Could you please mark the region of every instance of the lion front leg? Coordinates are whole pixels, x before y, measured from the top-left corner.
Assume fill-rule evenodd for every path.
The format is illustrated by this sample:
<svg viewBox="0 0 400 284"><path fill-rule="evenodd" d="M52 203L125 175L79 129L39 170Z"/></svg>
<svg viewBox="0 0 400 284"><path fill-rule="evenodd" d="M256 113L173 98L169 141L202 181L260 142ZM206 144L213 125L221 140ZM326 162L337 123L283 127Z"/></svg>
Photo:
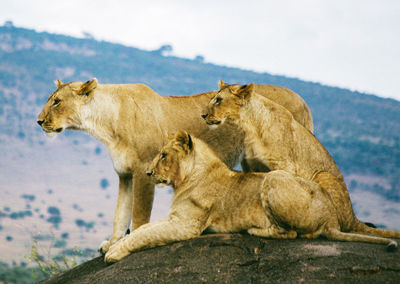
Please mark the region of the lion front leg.
<svg viewBox="0 0 400 284"><path fill-rule="evenodd" d="M130 254L132 252L144 248L149 248L166 244L177 241L186 240L200 235L201 229L196 224L192 224L187 220L178 221L180 220L173 221L169 220L162 220L157 222L146 224L140 227L110 247L110 248L105 257L105 262L110 263L118 261Z"/></svg>
<svg viewBox="0 0 400 284"><path fill-rule="evenodd" d="M99 249L99 253L105 254L109 250L110 246L122 238L125 233L129 227L131 219L132 206L133 202L132 185L132 176L128 175L119 176L119 189L117 203L114 216L113 225L113 233L109 240L103 241Z"/></svg>
<svg viewBox="0 0 400 284"><path fill-rule="evenodd" d="M134 175L133 184L133 196L132 221L132 231L136 229L142 225L148 223L150 219L154 196L155 185L151 181L149 177L145 175L145 170L142 170Z"/></svg>

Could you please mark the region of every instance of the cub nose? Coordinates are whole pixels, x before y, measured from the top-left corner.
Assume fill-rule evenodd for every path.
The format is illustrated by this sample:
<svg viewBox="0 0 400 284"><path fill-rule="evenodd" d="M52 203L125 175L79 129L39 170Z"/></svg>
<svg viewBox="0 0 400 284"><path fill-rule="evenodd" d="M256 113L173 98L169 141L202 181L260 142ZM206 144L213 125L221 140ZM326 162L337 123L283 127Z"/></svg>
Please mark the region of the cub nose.
<svg viewBox="0 0 400 284"><path fill-rule="evenodd" d="M208 115L209 114L203 114L200 116L204 119L206 119Z"/></svg>
<svg viewBox="0 0 400 284"><path fill-rule="evenodd" d="M44 122L44 120L37 120L37 124L38 122L39 126L43 126L42 125Z"/></svg>
<svg viewBox="0 0 400 284"><path fill-rule="evenodd" d="M153 172L153 171L150 170L146 172L147 177L148 176L152 176Z"/></svg>

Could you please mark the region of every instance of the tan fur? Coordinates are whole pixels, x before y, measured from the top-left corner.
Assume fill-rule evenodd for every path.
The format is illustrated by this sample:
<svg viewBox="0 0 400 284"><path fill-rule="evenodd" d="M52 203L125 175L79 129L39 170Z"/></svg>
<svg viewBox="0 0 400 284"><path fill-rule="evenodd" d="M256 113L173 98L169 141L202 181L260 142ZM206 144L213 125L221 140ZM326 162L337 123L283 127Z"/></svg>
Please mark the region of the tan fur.
<svg viewBox="0 0 400 284"><path fill-rule="evenodd" d="M335 206L341 231L348 232L371 233L385 237L400 237L399 232L368 227L355 217L352 207L349 194L341 174L333 159L319 141L306 129L294 119L291 113L279 105L255 92L254 84L246 85L230 85L222 84L220 90L215 97L211 99L208 105L203 112L203 116L208 124L223 125L223 122L236 124L245 134L245 159L250 164L263 165L272 170L282 170L299 177L318 183L328 192Z"/></svg>
<svg viewBox="0 0 400 284"><path fill-rule="evenodd" d="M179 129L185 129L207 142L223 161L232 168L237 164L243 150L243 134L232 124L226 124L216 132L209 129L201 119L201 110L204 106L216 92L215 91L197 95L184 97L161 97L144 84L121 85L106 85L98 84L97 80L93 79L85 83L79 82L64 83L58 80L56 82L57 89L49 98L38 118L38 122L46 133L52 134L61 132L65 129L81 130L91 135L106 145L119 178L119 193L114 218L113 233L109 241L102 242L101 250L104 254L111 244L121 238L128 228L132 217L132 228L135 229L149 220L153 199L154 185L144 173L145 169L162 146L165 141L165 134L169 132L175 132ZM313 126L310 112L304 101L296 94L284 88L265 85L259 85L255 87L266 96L281 104L294 113L303 124L312 132ZM246 170L254 170L247 166Z"/></svg>
<svg viewBox="0 0 400 284"><path fill-rule="evenodd" d="M335 208L330 197L322 187L315 183L292 175L284 171L274 171L267 173L250 173L236 172L229 169L204 142L180 130L163 148L155 158L148 172L155 182L174 186L174 196L170 213L168 219L144 225L113 245L105 256L105 262L115 262L132 252L140 249L163 245L171 242L189 239L200 235L203 231L222 232L226 233L246 230L249 234L271 238L292 239L298 236L312 238L322 235L332 240L367 242L385 244L392 248L397 247L397 243L389 239L359 234L341 233Z"/></svg>

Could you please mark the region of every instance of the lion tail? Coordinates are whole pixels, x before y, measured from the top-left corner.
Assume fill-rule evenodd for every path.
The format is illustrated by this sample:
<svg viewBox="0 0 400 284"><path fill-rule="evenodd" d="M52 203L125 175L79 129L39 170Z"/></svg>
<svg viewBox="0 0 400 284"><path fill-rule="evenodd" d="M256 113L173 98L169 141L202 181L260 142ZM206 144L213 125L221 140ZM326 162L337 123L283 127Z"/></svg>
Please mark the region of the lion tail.
<svg viewBox="0 0 400 284"><path fill-rule="evenodd" d="M343 241L356 242L362 242L371 243L384 244L387 246L387 250L390 251L397 249L398 245L396 241L386 238L375 236L366 235L359 233L351 233L341 232L340 230L336 229L330 229L325 231L325 235L328 239L333 240Z"/></svg>
<svg viewBox="0 0 400 284"><path fill-rule="evenodd" d="M363 223L356 219L356 220L355 224L351 227L351 232L357 233L361 233L374 235L382 237L391 238L395 238L400 239L400 231L384 229L371 227Z"/></svg>

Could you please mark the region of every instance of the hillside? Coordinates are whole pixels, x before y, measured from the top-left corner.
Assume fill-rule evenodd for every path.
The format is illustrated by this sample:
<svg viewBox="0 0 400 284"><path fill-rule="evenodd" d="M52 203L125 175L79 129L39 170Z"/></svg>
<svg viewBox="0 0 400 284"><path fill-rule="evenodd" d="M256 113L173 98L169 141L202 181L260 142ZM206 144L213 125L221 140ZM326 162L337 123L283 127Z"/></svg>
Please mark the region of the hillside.
<svg viewBox="0 0 400 284"><path fill-rule="evenodd" d="M36 114L54 88L52 82L57 78L65 81L80 80L96 77L103 83L146 83L161 95L186 95L216 89L218 80L223 79L228 82L243 83L251 82L272 84L288 87L301 95L310 106L315 120L316 135L328 149L343 172L347 175L354 175L354 179L361 188L364 182L373 190L393 199L400 200L400 102L390 99L384 99L351 91L286 77L248 71L203 63L196 60L162 56L159 52L151 52L92 39L80 39L59 35L44 33L38 33L32 30L10 27L0 27L0 93L1 103L0 113L2 121L0 128L1 134L28 140L39 134L40 128L29 129L20 119L34 119ZM363 176L377 176L376 182L365 182Z"/></svg>
<svg viewBox="0 0 400 284"><path fill-rule="evenodd" d="M279 282L288 283L309 283L333 281L339 283L397 283L400 276L399 251L388 253L381 245L354 243L332 242L321 240L269 240L247 235L234 234L232 235L210 235L157 248L140 251L129 256L117 263L110 265L106 265L101 257L96 258L60 275L43 282L48 284L53 283L200 283L275 283Z"/></svg>
<svg viewBox="0 0 400 284"><path fill-rule="evenodd" d="M9 26L0 26L0 193L0 250L11 257L0 257L2 261L19 264L25 261L24 256L29 255L33 239L39 240L44 246L43 255L64 254L76 246L93 253L100 242L111 234L112 219L117 193L117 179L106 150L102 144L87 135L77 132L67 131L54 140L47 139L36 123L36 118L47 98L55 89L53 82L57 78L65 81L86 80L96 76L101 83L145 83L162 95L187 95L216 89L219 78L230 83L247 83L251 82L277 85L289 88L300 94L310 106L313 114L317 138L325 145L340 167L349 186L354 207L358 217L381 226L400 229L400 102L375 96L286 77L214 65L198 59L189 59L166 56L160 51L148 51L93 39L82 39ZM171 196L167 189L157 189L152 221L166 216Z"/></svg>

